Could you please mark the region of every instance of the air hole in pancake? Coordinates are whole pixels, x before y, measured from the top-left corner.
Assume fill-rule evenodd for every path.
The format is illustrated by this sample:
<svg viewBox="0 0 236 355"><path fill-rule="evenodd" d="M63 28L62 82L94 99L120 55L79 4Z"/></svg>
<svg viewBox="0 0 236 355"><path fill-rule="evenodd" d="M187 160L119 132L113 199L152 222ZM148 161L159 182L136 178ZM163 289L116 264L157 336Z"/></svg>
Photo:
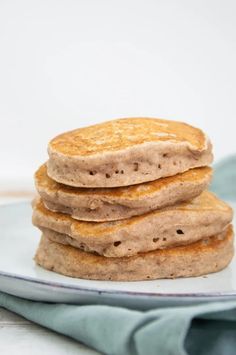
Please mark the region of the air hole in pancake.
<svg viewBox="0 0 236 355"><path fill-rule="evenodd" d="M150 279L150 276L145 277L148 279Z"/></svg>
<svg viewBox="0 0 236 355"><path fill-rule="evenodd" d="M92 175L96 175L97 172L95 171L90 171L89 174Z"/></svg>
<svg viewBox="0 0 236 355"><path fill-rule="evenodd" d="M161 240L166 241L167 239L165 237Z"/></svg>
<svg viewBox="0 0 236 355"><path fill-rule="evenodd" d="M124 174L124 170L121 170L120 173L123 174Z"/></svg>
<svg viewBox="0 0 236 355"><path fill-rule="evenodd" d="M134 164L134 171L138 171L139 167L139 165L136 161Z"/></svg>
<svg viewBox="0 0 236 355"><path fill-rule="evenodd" d="M184 234L184 233L181 229L177 229L176 232L176 233L180 235L180 234Z"/></svg>
<svg viewBox="0 0 236 355"><path fill-rule="evenodd" d="M174 275L173 272L172 274L171 272L170 277L172 277L173 279Z"/></svg>
<svg viewBox="0 0 236 355"><path fill-rule="evenodd" d="M158 164L158 168L161 169L161 164Z"/></svg>
<svg viewBox="0 0 236 355"><path fill-rule="evenodd" d="M168 155L167 153L166 153L165 153L162 155L164 158L169 156Z"/></svg>
<svg viewBox="0 0 236 355"><path fill-rule="evenodd" d="M129 251L131 251L130 247L128 250Z"/></svg>
<svg viewBox="0 0 236 355"><path fill-rule="evenodd" d="M174 161L173 164L175 167L177 165L176 161Z"/></svg>
<svg viewBox="0 0 236 355"><path fill-rule="evenodd" d="M116 243L115 241L113 245L116 247L120 245L121 243L121 241L116 241Z"/></svg>
<svg viewBox="0 0 236 355"><path fill-rule="evenodd" d="M118 174L119 172L119 170L115 170L115 173Z"/></svg>
<svg viewBox="0 0 236 355"><path fill-rule="evenodd" d="M153 238L153 242L155 243L159 241L159 238Z"/></svg>
<svg viewBox="0 0 236 355"><path fill-rule="evenodd" d="M106 178L110 178L111 177L110 174L106 173Z"/></svg>

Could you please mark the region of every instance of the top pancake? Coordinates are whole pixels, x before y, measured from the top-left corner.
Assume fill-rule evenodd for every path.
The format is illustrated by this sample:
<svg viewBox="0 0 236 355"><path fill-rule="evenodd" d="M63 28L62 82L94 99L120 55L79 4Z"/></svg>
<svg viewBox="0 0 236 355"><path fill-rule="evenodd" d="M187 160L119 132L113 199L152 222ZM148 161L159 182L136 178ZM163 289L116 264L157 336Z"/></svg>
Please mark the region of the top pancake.
<svg viewBox="0 0 236 355"><path fill-rule="evenodd" d="M48 171L49 176L57 181L71 186L92 187L102 187L125 186L153 180L185 171L191 168L208 165L212 161L211 144L203 132L199 129L181 122L149 118L128 118L114 120L64 133L56 137L49 143L48 150L49 154Z"/></svg>
<svg viewBox="0 0 236 355"><path fill-rule="evenodd" d="M189 146L196 150L203 151L206 147L206 138L202 131L187 124L181 122L171 121L161 119L141 118L127 118L114 120L64 133L53 139L50 143L50 148L67 156L82 156L86 157L92 155L122 150L133 146L149 142L161 142L165 141L180 142L188 142Z"/></svg>

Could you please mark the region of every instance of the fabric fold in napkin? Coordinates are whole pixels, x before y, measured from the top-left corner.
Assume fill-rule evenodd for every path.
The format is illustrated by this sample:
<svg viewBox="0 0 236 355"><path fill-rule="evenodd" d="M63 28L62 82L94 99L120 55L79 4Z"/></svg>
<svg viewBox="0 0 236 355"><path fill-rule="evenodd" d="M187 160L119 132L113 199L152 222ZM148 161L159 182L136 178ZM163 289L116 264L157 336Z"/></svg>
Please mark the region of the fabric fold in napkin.
<svg viewBox="0 0 236 355"><path fill-rule="evenodd" d="M213 302L189 306L169 307L153 309L149 311L137 311L124 308L99 305L72 305L44 303L26 300L0 292L0 306L16 313L34 322L79 341L105 354L124 355L152 355L156 354L165 355L218 355L222 354L227 355L235 354L236 344L236 298L229 301ZM217 165L213 182L210 189L222 198L236 201L236 155Z"/></svg>
<svg viewBox="0 0 236 355"><path fill-rule="evenodd" d="M12 311L30 320L81 342L105 354L124 355L152 355L160 354L164 355L171 354L179 355L192 354L214 355L221 354L235 354L236 340L236 300L225 302L213 302L200 305L164 308L156 309L144 312L115 307L94 305L85 306L58 304L51 304L24 300L16 297L0 293L0 306Z"/></svg>

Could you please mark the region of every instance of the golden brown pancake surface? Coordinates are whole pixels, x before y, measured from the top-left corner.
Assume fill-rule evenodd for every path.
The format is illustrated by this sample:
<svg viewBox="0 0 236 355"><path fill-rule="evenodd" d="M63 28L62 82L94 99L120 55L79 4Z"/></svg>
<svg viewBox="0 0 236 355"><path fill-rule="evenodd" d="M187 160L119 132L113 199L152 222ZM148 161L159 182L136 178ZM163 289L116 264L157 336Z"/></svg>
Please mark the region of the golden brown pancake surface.
<svg viewBox="0 0 236 355"><path fill-rule="evenodd" d="M83 156L120 150L136 145L138 145L149 142L161 142L165 141L180 142L188 142L190 146L200 151L206 149L206 138L203 132L199 129L191 126L191 125L181 122L152 118L140 118L126 118L113 120L64 133L51 140L50 147L63 154L72 156L76 155Z"/></svg>

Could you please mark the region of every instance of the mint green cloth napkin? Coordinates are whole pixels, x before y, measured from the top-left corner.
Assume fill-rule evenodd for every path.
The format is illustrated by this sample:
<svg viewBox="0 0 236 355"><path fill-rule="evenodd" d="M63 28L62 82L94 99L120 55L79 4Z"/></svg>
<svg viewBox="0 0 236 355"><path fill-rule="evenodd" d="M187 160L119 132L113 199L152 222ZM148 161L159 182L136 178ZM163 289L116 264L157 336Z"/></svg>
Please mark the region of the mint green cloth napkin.
<svg viewBox="0 0 236 355"><path fill-rule="evenodd" d="M156 354L165 355L183 355L187 354L206 355L235 355L236 351L236 301L224 302L182 307L162 308L144 312L115 307L94 305L84 306L79 306L60 304L51 304L28 301L12 296L0 293L0 305L23 316L32 321L75 339L105 354L124 355L152 355Z"/></svg>
<svg viewBox="0 0 236 355"><path fill-rule="evenodd" d="M220 198L225 199L231 201L236 201L236 155L233 155L221 161L214 166L214 171L213 180L211 186L211 190L217 194Z"/></svg>
<svg viewBox="0 0 236 355"><path fill-rule="evenodd" d="M187 355L236 355L236 300L206 303L192 306L170 307L155 309L148 311L137 311L124 308L99 305L72 305L43 303L25 300L9 295L0 292L0 306L12 311L34 322L77 340L105 354L124 355ZM215 176L210 189L216 193L222 198L236 201L236 155L215 166Z"/></svg>

